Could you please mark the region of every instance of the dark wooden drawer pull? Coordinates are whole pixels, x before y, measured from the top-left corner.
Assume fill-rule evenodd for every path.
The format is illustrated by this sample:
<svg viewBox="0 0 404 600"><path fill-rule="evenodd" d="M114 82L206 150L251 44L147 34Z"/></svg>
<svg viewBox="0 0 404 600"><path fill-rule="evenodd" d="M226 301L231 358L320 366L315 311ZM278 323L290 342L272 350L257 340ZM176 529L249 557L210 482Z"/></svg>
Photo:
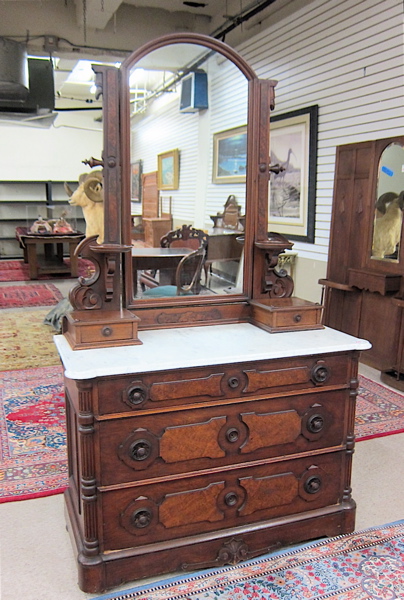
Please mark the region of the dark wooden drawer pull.
<svg viewBox="0 0 404 600"><path fill-rule="evenodd" d="M324 419L322 415L318 414L314 414L308 419L307 424L307 429L312 433L319 433L324 427Z"/></svg>
<svg viewBox="0 0 404 600"><path fill-rule="evenodd" d="M236 389L239 385L239 380L237 377L233 376L228 379L228 384L231 389Z"/></svg>
<svg viewBox="0 0 404 600"><path fill-rule="evenodd" d="M239 438L239 430L236 428L229 428L226 433L226 437L229 442L232 443L236 443Z"/></svg>
<svg viewBox="0 0 404 600"><path fill-rule="evenodd" d="M146 400L147 396L146 390L145 389L141 387L136 386L131 388L128 391L128 399L131 404L136 405L140 404Z"/></svg>
<svg viewBox="0 0 404 600"><path fill-rule="evenodd" d="M320 384L324 383L328 380L330 376L330 372L327 366L323 364L318 364L314 366L312 370L311 377L314 383L316 383Z"/></svg>
<svg viewBox="0 0 404 600"><path fill-rule="evenodd" d="M139 509L133 513L131 520L133 526L140 529L144 528L150 525L152 519L152 515L150 511L146 509Z"/></svg>
<svg viewBox="0 0 404 600"><path fill-rule="evenodd" d="M224 500L226 505L230 507L236 505L238 501L238 497L236 493L234 492L230 492L226 494Z"/></svg>
<svg viewBox="0 0 404 600"><path fill-rule="evenodd" d="M141 461L145 460L151 455L152 447L149 441L144 439L140 439L142 440L138 440L133 444L132 444L129 450L129 454L132 459L137 461Z"/></svg>
<svg viewBox="0 0 404 600"><path fill-rule="evenodd" d="M322 482L320 478L316 476L313 476L308 478L304 485L304 487L305 491L309 494L314 494L319 492L321 488L322 484Z"/></svg>

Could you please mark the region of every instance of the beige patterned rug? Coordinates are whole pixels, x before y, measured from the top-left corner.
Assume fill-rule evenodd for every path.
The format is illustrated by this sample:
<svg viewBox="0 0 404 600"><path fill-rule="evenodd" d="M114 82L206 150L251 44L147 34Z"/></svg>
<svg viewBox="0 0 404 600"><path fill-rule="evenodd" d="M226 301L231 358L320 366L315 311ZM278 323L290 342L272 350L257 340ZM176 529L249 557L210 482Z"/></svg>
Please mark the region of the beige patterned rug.
<svg viewBox="0 0 404 600"><path fill-rule="evenodd" d="M59 365L60 361L53 339L55 332L50 326L42 324L51 307L34 310L25 310L27 309L1 311L0 330L0 371Z"/></svg>

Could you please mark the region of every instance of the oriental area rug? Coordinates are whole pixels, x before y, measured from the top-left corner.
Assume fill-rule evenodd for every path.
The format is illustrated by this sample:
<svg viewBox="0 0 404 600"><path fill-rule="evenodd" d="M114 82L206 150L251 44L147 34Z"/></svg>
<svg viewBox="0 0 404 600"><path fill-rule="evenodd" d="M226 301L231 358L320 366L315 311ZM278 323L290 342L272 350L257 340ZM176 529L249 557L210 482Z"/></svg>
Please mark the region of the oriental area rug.
<svg viewBox="0 0 404 600"><path fill-rule="evenodd" d="M137 587L121 592L99 596L93 600L280 600L391 600L404 598L404 520L395 523L294 547L240 564L165 580L146 586Z"/></svg>
<svg viewBox="0 0 404 600"><path fill-rule="evenodd" d="M0 282L25 281L30 281L29 272L29 265L22 260L0 260ZM89 277L94 270L94 266L91 261L80 258L78 260L78 276ZM60 275L52 274L40 274L38 277L39 280L49 280L57 278L60 278ZM72 278L68 275L63 273L63 279L67 279ZM64 262L68 265L70 265L70 259L64 259Z"/></svg>
<svg viewBox="0 0 404 600"><path fill-rule="evenodd" d="M359 378L359 387L357 399L355 421L355 429L356 441L361 441L393 434L404 432L404 395L361 375Z"/></svg>
<svg viewBox="0 0 404 600"><path fill-rule="evenodd" d="M53 338L56 332L50 326L43 324L44 319L51 309L49 307L26 310L10 310L2 312L0 322L0 371L59 365L60 361Z"/></svg>
<svg viewBox="0 0 404 600"><path fill-rule="evenodd" d="M28 499L60 493L66 489L68 479L67 472L66 433L62 366L55 366L13 371L1 372L0 384L0 502Z"/></svg>
<svg viewBox="0 0 404 600"><path fill-rule="evenodd" d="M21 307L44 306L49 306L57 304L63 297L63 296L59 289L53 284L31 284L29 285L3 286L0 287L0 308L14 308Z"/></svg>

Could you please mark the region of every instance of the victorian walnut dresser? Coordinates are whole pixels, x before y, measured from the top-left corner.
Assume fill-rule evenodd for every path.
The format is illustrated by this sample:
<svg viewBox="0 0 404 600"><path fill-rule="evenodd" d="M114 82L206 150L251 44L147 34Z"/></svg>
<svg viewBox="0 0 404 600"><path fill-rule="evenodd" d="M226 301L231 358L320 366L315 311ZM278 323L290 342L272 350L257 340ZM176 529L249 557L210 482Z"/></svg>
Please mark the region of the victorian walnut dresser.
<svg viewBox="0 0 404 600"><path fill-rule="evenodd" d="M66 494L69 522L77 546L80 588L88 592L96 592L151 575L212 567L244 560L294 542L353 531L355 507L350 488L351 465L354 443L354 423L358 352L369 347L369 343L329 329L272 334L247 323L144 332L142 336L143 345L120 348L73 351L62 335L54 337L65 368L69 458L69 488Z"/></svg>
<svg viewBox="0 0 404 600"><path fill-rule="evenodd" d="M251 67L229 46L211 37L185 33L166 36L145 44L126 59L119 68L95 65L96 83L103 99L104 150L102 160L92 159L88 165L103 165L104 211L104 243L97 244L96 238L85 238L76 251L95 265L90 279L81 278L68 294L73 309L64 319L61 336L54 338L65 370L69 487L65 494L68 526L76 547L80 588L93 593L146 577L237 563L291 543L350 532L354 529L355 506L350 487L359 352L370 347L368 342L321 325L322 306L292 296L294 282L284 269L277 270L279 254L294 245L278 233L268 232L268 182L271 173L281 173L280 165L269 165L269 117L274 105L275 81L258 79ZM131 161L144 157L145 172L153 172L154 160L162 154L167 157L180 154L179 173L165 172L168 183L172 174L172 222L187 218L190 226L203 229L223 203L220 194L234 194L245 207L245 228L237 240L243 276L241 288L162 298L141 298L133 273L131 238ZM166 83L149 101L162 97L163 113L158 112L159 102L136 115L130 82L133 72L175 57L180 62L171 86ZM177 137L186 130L171 91L191 69L207 71L209 86L209 113L187 115L187 137ZM211 140L225 140L230 129L230 156L212 149ZM174 121L181 123L176 129L167 126ZM148 129L160 132L157 140ZM212 165L220 182L212 177Z"/></svg>

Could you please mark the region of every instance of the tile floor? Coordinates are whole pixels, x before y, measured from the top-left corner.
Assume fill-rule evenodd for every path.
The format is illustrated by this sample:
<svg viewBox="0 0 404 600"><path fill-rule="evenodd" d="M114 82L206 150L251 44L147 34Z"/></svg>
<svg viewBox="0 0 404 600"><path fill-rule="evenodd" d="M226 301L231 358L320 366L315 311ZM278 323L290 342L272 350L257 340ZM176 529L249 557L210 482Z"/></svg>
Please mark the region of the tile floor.
<svg viewBox="0 0 404 600"><path fill-rule="evenodd" d="M0 504L0 600L84 600L95 597L99 594L85 594L78 589L75 559L65 523L62 494L45 498ZM354 456L352 480L353 497L357 503L356 530L404 519L404 467L403 454L404 434L398 434L357 443ZM359 372L378 381L378 372L362 364ZM60 281L60 289L65 294L71 287L71 281ZM131 588L134 584L126 584L121 589Z"/></svg>

